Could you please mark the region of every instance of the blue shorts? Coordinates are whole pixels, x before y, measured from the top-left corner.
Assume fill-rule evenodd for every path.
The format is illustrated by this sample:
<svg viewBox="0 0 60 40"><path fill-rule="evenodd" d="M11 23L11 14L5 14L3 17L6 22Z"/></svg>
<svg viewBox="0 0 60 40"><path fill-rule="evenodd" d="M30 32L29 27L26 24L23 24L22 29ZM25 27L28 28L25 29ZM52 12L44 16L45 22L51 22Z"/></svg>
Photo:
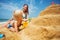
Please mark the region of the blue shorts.
<svg viewBox="0 0 60 40"><path fill-rule="evenodd" d="M8 28L11 28L13 26L10 24L8 24Z"/></svg>

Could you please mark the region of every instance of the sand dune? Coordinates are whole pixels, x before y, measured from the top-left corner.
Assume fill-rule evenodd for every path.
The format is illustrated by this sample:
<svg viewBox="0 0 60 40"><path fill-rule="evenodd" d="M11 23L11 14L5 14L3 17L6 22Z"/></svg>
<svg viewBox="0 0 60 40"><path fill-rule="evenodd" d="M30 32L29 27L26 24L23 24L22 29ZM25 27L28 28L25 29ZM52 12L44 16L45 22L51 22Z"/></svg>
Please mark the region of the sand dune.
<svg viewBox="0 0 60 40"><path fill-rule="evenodd" d="M32 20L32 23L36 25L43 26L53 26L60 25L60 15L46 15L38 17L37 18Z"/></svg>
<svg viewBox="0 0 60 40"><path fill-rule="evenodd" d="M38 16L48 15L53 14L51 15L60 14L60 5L56 4L55 5L51 5L46 8L45 10L41 11L40 15Z"/></svg>

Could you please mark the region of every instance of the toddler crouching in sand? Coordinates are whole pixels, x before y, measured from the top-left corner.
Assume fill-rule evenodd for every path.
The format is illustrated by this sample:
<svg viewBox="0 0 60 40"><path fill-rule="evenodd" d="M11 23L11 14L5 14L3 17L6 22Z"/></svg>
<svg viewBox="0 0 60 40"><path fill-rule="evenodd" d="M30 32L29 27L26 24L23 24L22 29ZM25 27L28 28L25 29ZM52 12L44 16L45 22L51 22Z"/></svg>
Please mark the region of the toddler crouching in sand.
<svg viewBox="0 0 60 40"><path fill-rule="evenodd" d="M17 21L16 21L12 19L13 20L9 20L8 22L3 25L3 26L8 28L10 30L14 32L18 32L17 31L15 27L17 26Z"/></svg>

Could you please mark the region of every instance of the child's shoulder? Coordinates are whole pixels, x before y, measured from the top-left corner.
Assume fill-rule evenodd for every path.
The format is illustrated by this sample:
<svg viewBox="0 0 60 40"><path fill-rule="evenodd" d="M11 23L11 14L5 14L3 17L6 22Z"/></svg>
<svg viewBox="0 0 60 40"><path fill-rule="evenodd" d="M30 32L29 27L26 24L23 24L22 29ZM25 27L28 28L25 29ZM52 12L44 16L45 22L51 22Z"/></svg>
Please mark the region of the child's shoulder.
<svg viewBox="0 0 60 40"><path fill-rule="evenodd" d="M15 20L13 20L13 22L18 22Z"/></svg>

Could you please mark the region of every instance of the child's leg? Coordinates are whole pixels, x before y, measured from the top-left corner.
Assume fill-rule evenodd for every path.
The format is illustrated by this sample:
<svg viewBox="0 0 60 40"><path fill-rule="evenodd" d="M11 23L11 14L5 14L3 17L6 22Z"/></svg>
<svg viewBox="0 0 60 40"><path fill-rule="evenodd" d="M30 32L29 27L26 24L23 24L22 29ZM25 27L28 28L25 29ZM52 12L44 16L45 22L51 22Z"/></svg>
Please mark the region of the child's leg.
<svg viewBox="0 0 60 40"><path fill-rule="evenodd" d="M12 27L8 29L12 31L15 32L15 29Z"/></svg>
<svg viewBox="0 0 60 40"><path fill-rule="evenodd" d="M18 32L18 30L17 21L15 21L14 26L16 32Z"/></svg>
<svg viewBox="0 0 60 40"><path fill-rule="evenodd" d="M3 27L7 27L7 25L11 22L9 21L2 25Z"/></svg>

